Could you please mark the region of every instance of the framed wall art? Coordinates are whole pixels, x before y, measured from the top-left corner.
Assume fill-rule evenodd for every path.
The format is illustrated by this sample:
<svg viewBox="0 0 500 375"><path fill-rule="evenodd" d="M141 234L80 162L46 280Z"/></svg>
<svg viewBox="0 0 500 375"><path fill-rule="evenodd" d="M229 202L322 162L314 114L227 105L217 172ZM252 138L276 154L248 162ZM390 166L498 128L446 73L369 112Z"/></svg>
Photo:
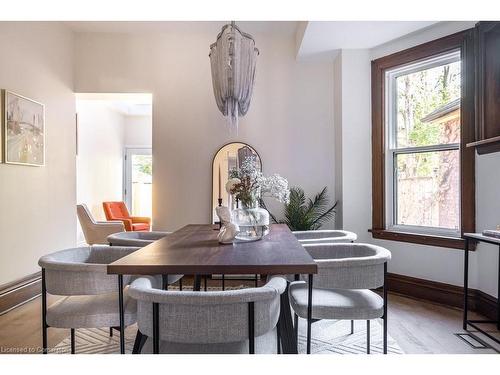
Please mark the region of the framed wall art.
<svg viewBox="0 0 500 375"><path fill-rule="evenodd" d="M2 90L2 123L3 137L2 141L3 149L3 162L10 164L15 164L35 166L43 166L45 163L45 109L43 104L6 90Z"/></svg>

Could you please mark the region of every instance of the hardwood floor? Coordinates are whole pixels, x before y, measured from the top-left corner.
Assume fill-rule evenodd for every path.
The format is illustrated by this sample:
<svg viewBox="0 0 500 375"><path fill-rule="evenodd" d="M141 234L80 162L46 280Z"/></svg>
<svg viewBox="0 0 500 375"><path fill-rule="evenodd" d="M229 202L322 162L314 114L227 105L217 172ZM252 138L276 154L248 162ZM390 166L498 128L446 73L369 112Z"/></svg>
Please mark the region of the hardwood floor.
<svg viewBox="0 0 500 375"><path fill-rule="evenodd" d="M389 294L389 333L406 353L412 354L421 353L458 354L477 353L477 354L496 353L494 349L475 349L454 334L462 333L461 322L461 310L430 303L425 301L412 299L398 295ZM41 341L40 298L37 298L5 314L0 317L0 353L16 353L37 352L40 348ZM65 329L49 328L48 333L49 346L52 347L69 335L69 330ZM241 285L247 282L226 280L226 285ZM209 286L220 286L220 281L209 280ZM56 299L52 296L49 300L49 305ZM185 283L189 283L189 278ZM495 332L494 327L491 332Z"/></svg>

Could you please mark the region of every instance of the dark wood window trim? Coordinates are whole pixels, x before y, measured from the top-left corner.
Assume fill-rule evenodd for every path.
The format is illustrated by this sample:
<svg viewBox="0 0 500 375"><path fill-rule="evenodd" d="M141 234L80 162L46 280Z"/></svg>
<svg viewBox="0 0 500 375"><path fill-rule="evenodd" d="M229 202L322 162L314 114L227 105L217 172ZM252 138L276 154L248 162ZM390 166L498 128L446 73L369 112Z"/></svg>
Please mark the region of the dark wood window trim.
<svg viewBox="0 0 500 375"><path fill-rule="evenodd" d="M444 53L459 49L461 53L462 68L461 119L460 159L461 173L461 234L475 231L475 154L473 148L467 148L466 144L475 141L474 83L474 45L473 28L432 41L372 61L372 199L372 227L370 231L375 238L450 248L463 249L465 241L461 238L445 237L393 231L387 229L386 225L385 178L385 110L384 90L386 70Z"/></svg>

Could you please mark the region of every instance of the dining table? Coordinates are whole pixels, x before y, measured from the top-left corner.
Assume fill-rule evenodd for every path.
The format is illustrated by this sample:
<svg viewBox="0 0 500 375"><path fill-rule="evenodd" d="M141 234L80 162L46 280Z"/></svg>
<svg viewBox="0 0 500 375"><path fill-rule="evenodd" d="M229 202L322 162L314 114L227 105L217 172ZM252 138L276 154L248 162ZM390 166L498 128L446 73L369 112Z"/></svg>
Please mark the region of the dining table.
<svg viewBox="0 0 500 375"><path fill-rule="evenodd" d="M189 224L163 238L156 241L108 265L107 270L108 274L117 275L118 282L120 325L120 353L125 354L125 347L123 295L123 275L161 275L165 278L169 275L177 274L194 275L196 281L203 275L221 274L226 275L293 275L297 281L301 275L307 276L308 286L308 309L307 330L310 334L312 319L312 298L313 274L317 273L317 264L285 224L271 224L267 235L256 241L238 241L228 244L219 244L217 226L209 224ZM278 323L281 349L284 354L298 354L297 331L293 324L287 285L287 289L280 297L280 311ZM310 353L310 342L305 350ZM199 289L199 283L195 283L195 289Z"/></svg>

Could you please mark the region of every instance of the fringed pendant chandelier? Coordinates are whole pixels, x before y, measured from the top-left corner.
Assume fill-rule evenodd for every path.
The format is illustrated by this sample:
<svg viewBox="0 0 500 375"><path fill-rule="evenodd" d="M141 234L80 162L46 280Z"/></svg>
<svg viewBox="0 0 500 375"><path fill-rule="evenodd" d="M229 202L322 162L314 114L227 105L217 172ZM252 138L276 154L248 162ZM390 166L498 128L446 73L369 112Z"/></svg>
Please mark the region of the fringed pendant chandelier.
<svg viewBox="0 0 500 375"><path fill-rule="evenodd" d="M255 42L252 36L243 32L233 22L230 24L226 24L218 35L216 42L210 46L210 57L212 77L213 89L217 105L222 114L227 117L231 128L237 132L238 128L238 117L245 115L249 108L253 90L255 73L256 61L259 51L255 46Z"/></svg>

